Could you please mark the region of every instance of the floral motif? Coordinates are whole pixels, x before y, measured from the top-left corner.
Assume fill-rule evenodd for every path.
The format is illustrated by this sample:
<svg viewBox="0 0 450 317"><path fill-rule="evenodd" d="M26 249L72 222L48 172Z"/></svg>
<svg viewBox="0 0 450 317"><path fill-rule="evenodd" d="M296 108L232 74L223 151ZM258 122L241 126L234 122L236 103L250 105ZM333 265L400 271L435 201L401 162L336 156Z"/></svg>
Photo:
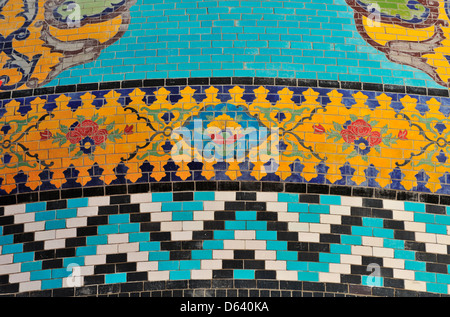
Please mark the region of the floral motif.
<svg viewBox="0 0 450 317"><path fill-rule="evenodd" d="M48 129L44 130L46 131L40 132L41 141L44 141L49 139L53 137L52 132L51 133Z"/></svg>

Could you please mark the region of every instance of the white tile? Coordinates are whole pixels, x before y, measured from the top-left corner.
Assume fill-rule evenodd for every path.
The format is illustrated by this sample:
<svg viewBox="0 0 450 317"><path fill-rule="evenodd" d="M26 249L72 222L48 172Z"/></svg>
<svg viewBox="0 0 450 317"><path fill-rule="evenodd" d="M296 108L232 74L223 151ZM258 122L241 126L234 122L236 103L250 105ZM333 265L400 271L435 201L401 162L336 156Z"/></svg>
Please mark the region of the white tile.
<svg viewBox="0 0 450 317"><path fill-rule="evenodd" d="M434 234L422 232L415 232L415 238L417 242L421 242L436 243L436 235Z"/></svg>
<svg viewBox="0 0 450 317"><path fill-rule="evenodd" d="M127 255L127 260L130 262L137 262L148 261L149 257L149 252L147 251L143 251L145 252L129 252Z"/></svg>
<svg viewBox="0 0 450 317"><path fill-rule="evenodd" d="M109 205L110 203L110 197L108 196L103 196L101 197L89 197L88 200L88 206L102 206Z"/></svg>
<svg viewBox="0 0 450 317"><path fill-rule="evenodd" d="M394 268L399 269L404 269L405 267L405 260L401 259L388 258L384 258L383 261L383 265L386 267ZM375 253L374 255L376 256Z"/></svg>
<svg viewBox="0 0 450 317"><path fill-rule="evenodd" d="M374 237L362 236L362 245L367 246L379 247L383 247L384 243L384 239L382 238Z"/></svg>
<svg viewBox="0 0 450 317"><path fill-rule="evenodd" d="M276 276L277 280L290 281L298 281L298 273L297 271L293 271L279 270L277 271L276 272Z"/></svg>
<svg viewBox="0 0 450 317"><path fill-rule="evenodd" d="M102 254L100 255L93 255L85 256L85 265L93 265L106 264L106 254Z"/></svg>
<svg viewBox="0 0 450 317"><path fill-rule="evenodd" d="M414 281L406 280L405 279L404 284L405 289L410 290L417 291L421 291L426 292L426 283L421 281Z"/></svg>
<svg viewBox="0 0 450 317"><path fill-rule="evenodd" d="M415 271L402 269L396 268L394 268L393 271L393 277L397 279L411 280L415 280Z"/></svg>
<svg viewBox="0 0 450 317"><path fill-rule="evenodd" d="M83 227L87 226L87 217L79 217L75 218L72 218L66 219L66 228L79 227Z"/></svg>
<svg viewBox="0 0 450 317"><path fill-rule="evenodd" d="M191 231L176 231L171 233L171 240L174 241L181 241L192 240L193 234L193 232Z"/></svg>
<svg viewBox="0 0 450 317"><path fill-rule="evenodd" d="M342 219L341 215L323 214L321 214L320 217L320 222L323 224L337 224L341 225L342 223Z"/></svg>
<svg viewBox="0 0 450 317"><path fill-rule="evenodd" d="M6 264L1 266L1 274L10 274L17 273L21 272L21 263L15 263L11 264Z"/></svg>
<svg viewBox="0 0 450 317"><path fill-rule="evenodd" d="M340 274L336 273L326 272L319 272L319 280L320 282L335 283L340 283L341 281Z"/></svg>
<svg viewBox="0 0 450 317"><path fill-rule="evenodd" d="M160 212L162 203L160 202L151 202L149 203L141 203L140 206L140 212Z"/></svg>
<svg viewBox="0 0 450 317"><path fill-rule="evenodd" d="M120 253L124 253L135 252L139 251L139 242L135 242L133 243L129 243L119 244L118 247L118 252Z"/></svg>
<svg viewBox="0 0 450 317"><path fill-rule="evenodd" d="M220 260L201 260L201 268L204 269L213 269L211 270L218 269L222 269L222 261Z"/></svg>
<svg viewBox="0 0 450 317"><path fill-rule="evenodd" d="M266 250L266 241L260 240L245 240L245 249L250 250Z"/></svg>
<svg viewBox="0 0 450 317"><path fill-rule="evenodd" d="M223 201L204 201L204 210L207 211L223 211L225 208L225 202Z"/></svg>
<svg viewBox="0 0 450 317"><path fill-rule="evenodd" d="M183 221L182 224L182 230L195 231L199 231L203 230L204 226L204 222L202 221Z"/></svg>
<svg viewBox="0 0 450 317"><path fill-rule="evenodd" d="M310 232L319 233L330 233L331 231L331 226L330 224L314 223L310 223L309 229L310 227Z"/></svg>
<svg viewBox="0 0 450 317"><path fill-rule="evenodd" d="M148 272L148 280L151 281L156 281L169 280L170 271L160 271L156 272L150 271L152 272Z"/></svg>
<svg viewBox="0 0 450 317"><path fill-rule="evenodd" d="M298 221L299 217L298 213L288 212L281 212L279 213L278 214L278 221L283 222L294 222Z"/></svg>
<svg viewBox="0 0 450 317"><path fill-rule="evenodd" d="M236 199L236 192L230 191L231 192L224 191L220 191L222 192L215 192L215 200L218 201L235 201Z"/></svg>
<svg viewBox="0 0 450 317"><path fill-rule="evenodd" d="M35 232L35 241L40 241L51 240L55 239L56 235L56 231L54 230L49 230L47 231L43 231Z"/></svg>
<svg viewBox="0 0 450 317"><path fill-rule="evenodd" d="M151 221L155 222L172 221L172 212L157 212L151 214Z"/></svg>
<svg viewBox="0 0 450 317"><path fill-rule="evenodd" d="M41 221L39 222L35 222L25 223L24 226L24 232L32 232L41 231L45 230L45 221Z"/></svg>
<svg viewBox="0 0 450 317"><path fill-rule="evenodd" d="M14 215L14 222L15 224L24 223L34 222L35 220L35 213L24 213L22 214L18 214Z"/></svg>
<svg viewBox="0 0 450 317"><path fill-rule="evenodd" d="M25 292L41 290L41 281L32 281L28 282L23 282L19 284L19 291L20 293Z"/></svg>
<svg viewBox="0 0 450 317"><path fill-rule="evenodd" d="M400 211L404 210L404 203L403 201L389 200L383 200L383 208L386 209L398 210Z"/></svg>
<svg viewBox="0 0 450 317"><path fill-rule="evenodd" d="M237 250L244 249L245 247L245 242L241 240L225 240L223 241L224 249L227 250Z"/></svg>
<svg viewBox="0 0 450 317"><path fill-rule="evenodd" d="M137 262L136 269L136 270L140 272L151 271L157 271L158 269L158 262L154 261L149 261L145 262Z"/></svg>
<svg viewBox="0 0 450 317"><path fill-rule="evenodd" d="M273 202L277 202L278 200L278 193L274 192L257 192L257 198L256 196L257 201Z"/></svg>
<svg viewBox="0 0 450 317"><path fill-rule="evenodd" d="M329 267L330 272L344 274L351 274L351 265L349 264L335 263L331 263L330 262Z"/></svg>
<svg viewBox="0 0 450 317"><path fill-rule="evenodd" d="M426 230L426 225L425 223L413 222L408 221L404 221L404 227L406 231L421 232L425 232Z"/></svg>
<svg viewBox="0 0 450 317"><path fill-rule="evenodd" d="M440 244L450 245L450 236L448 235L437 235L436 240L437 238L437 243Z"/></svg>
<svg viewBox="0 0 450 317"><path fill-rule="evenodd" d="M346 254L342 254L341 257L341 263L346 264L350 264L361 265L362 263L362 257L359 255Z"/></svg>
<svg viewBox="0 0 450 317"><path fill-rule="evenodd" d="M209 280L213 278L213 270L191 270L191 279L198 280Z"/></svg>
<svg viewBox="0 0 450 317"><path fill-rule="evenodd" d="M13 263L13 256L14 258L13 254L6 254L4 255L0 255L0 265L3 264L9 264ZM1 266L0 268L0 273L1 271Z"/></svg>
<svg viewBox="0 0 450 317"><path fill-rule="evenodd" d="M233 250L213 250L213 259L234 259L234 254Z"/></svg>
<svg viewBox="0 0 450 317"><path fill-rule="evenodd" d="M129 242L128 234L126 233L122 234L112 234L108 235L108 244L114 244L125 243ZM98 248L97 249L102 246L100 245L96 247Z"/></svg>
<svg viewBox="0 0 450 317"><path fill-rule="evenodd" d="M255 259L260 260L275 260L276 258L276 251L272 250L255 250Z"/></svg>
<svg viewBox="0 0 450 317"><path fill-rule="evenodd" d="M362 207L362 198L360 197L352 197L342 196L341 199L341 205L344 206L349 206Z"/></svg>
<svg viewBox="0 0 450 317"><path fill-rule="evenodd" d="M9 276L9 282L12 283L17 283L30 281L30 272L21 272L23 273L11 274Z"/></svg>
<svg viewBox="0 0 450 317"><path fill-rule="evenodd" d="M267 202L266 206L266 210L268 211L279 212L287 212L288 208L288 206L287 202Z"/></svg>
<svg viewBox="0 0 450 317"><path fill-rule="evenodd" d="M425 246L426 252L433 253L443 254L447 254L447 245L438 244L434 243L426 243Z"/></svg>
<svg viewBox="0 0 450 317"><path fill-rule="evenodd" d="M320 234L318 233L300 232L298 234L298 240L301 242L320 242Z"/></svg>
<svg viewBox="0 0 450 317"><path fill-rule="evenodd" d="M364 246L356 246L352 245L351 247L351 251L353 255L358 255L369 256L373 256L372 247Z"/></svg>
<svg viewBox="0 0 450 317"><path fill-rule="evenodd" d="M414 212L398 210L393 210L392 212L394 221L395 220L399 220L404 221L414 222Z"/></svg>
<svg viewBox="0 0 450 317"><path fill-rule="evenodd" d="M339 215L351 215L351 208L348 206L342 206L330 205L330 214Z"/></svg>
<svg viewBox="0 0 450 317"><path fill-rule="evenodd" d="M94 265L87 265L83 266L80 266L79 268L79 272L80 276L89 276L94 275ZM73 274L71 275L75 276L76 272L76 270L73 270Z"/></svg>
<svg viewBox="0 0 450 317"><path fill-rule="evenodd" d="M64 239L55 239L51 240L48 240L44 242L44 248L45 250L58 249L65 248L66 242L66 240Z"/></svg>
<svg viewBox="0 0 450 317"><path fill-rule="evenodd" d="M116 244L110 244L106 245L98 245L97 248L97 254L113 254L118 253L118 245ZM108 239L109 241L109 236Z"/></svg>
<svg viewBox="0 0 450 317"><path fill-rule="evenodd" d="M275 261L271 260L267 260L265 263L265 268L268 270L285 271L286 269L286 261L281 261L279 260Z"/></svg>
<svg viewBox="0 0 450 317"><path fill-rule="evenodd" d="M77 236L77 232L76 228L70 228L66 229L56 229L56 239L67 238L75 237Z"/></svg>
<svg viewBox="0 0 450 317"><path fill-rule="evenodd" d="M152 195L149 193L143 193L139 194L134 194L130 195L130 203L141 203L152 202Z"/></svg>
<svg viewBox="0 0 450 317"><path fill-rule="evenodd" d="M180 221L165 221L160 223L160 227L161 231L165 232L166 231L181 231L182 229L182 222Z"/></svg>
<svg viewBox="0 0 450 317"><path fill-rule="evenodd" d="M235 239L238 240L251 240L256 238L256 231L254 230L235 230Z"/></svg>
<svg viewBox="0 0 450 317"><path fill-rule="evenodd" d="M20 204L18 205L9 205L4 207L4 214L5 216L9 215L13 215L25 213L25 204Z"/></svg>
<svg viewBox="0 0 450 317"><path fill-rule="evenodd" d="M288 225L288 229L289 231L302 232L309 232L309 224L307 223L293 222L289 222Z"/></svg>
<svg viewBox="0 0 450 317"><path fill-rule="evenodd" d="M378 257L382 257L386 259L389 258L393 258L394 256L394 249L388 248L378 247L374 247L372 248L373 252L373 256Z"/></svg>
<svg viewBox="0 0 450 317"><path fill-rule="evenodd" d="M193 214L193 220L195 221L210 220L214 220L214 211L194 211ZM224 210L222 209L218 209L217 211Z"/></svg>
<svg viewBox="0 0 450 317"><path fill-rule="evenodd" d="M97 206L94 206L90 207L81 207L77 209L77 216L80 217L87 217L94 216L98 215L98 208Z"/></svg>

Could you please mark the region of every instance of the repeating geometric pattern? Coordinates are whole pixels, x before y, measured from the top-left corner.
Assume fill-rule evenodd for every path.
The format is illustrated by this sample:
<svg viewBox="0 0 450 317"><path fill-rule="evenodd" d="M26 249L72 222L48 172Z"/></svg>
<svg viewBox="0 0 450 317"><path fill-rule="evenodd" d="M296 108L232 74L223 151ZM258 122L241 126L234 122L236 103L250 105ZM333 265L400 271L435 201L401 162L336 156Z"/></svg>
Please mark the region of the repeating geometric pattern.
<svg viewBox="0 0 450 317"><path fill-rule="evenodd" d="M299 281L365 285L434 293L449 294L450 241L448 237L450 218L448 207L412 202L327 195L261 192L166 192L70 199L2 207L1 226L1 293L10 293L61 288L67 287L74 265L78 265L83 285L111 284L134 281L165 281L227 279ZM380 267L380 280L374 285L367 267L374 264Z"/></svg>

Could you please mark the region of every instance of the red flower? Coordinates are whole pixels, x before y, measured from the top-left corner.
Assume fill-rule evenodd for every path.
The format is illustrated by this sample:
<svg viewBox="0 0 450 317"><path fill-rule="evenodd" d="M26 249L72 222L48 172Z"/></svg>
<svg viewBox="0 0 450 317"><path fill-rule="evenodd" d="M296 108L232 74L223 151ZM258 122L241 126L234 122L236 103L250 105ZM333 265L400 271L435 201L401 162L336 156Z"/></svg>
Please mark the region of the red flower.
<svg viewBox="0 0 450 317"><path fill-rule="evenodd" d="M372 128L370 124L361 119L358 119L350 124L347 129L353 134L357 137L364 137L369 136L372 131Z"/></svg>
<svg viewBox="0 0 450 317"><path fill-rule="evenodd" d="M130 135L134 133L133 130L133 125L126 125L125 129L124 130L124 134L126 135Z"/></svg>
<svg viewBox="0 0 450 317"><path fill-rule="evenodd" d="M45 131L41 132L40 131L41 141L43 141L50 139L53 136L51 132L47 129Z"/></svg>
<svg viewBox="0 0 450 317"><path fill-rule="evenodd" d="M91 120L84 120L82 123L75 128L82 136L82 137L91 136L95 134L98 130L98 124Z"/></svg>
<svg viewBox="0 0 450 317"><path fill-rule="evenodd" d="M355 133L354 135L350 130L346 129L345 129L340 132L340 133L343 138L345 142L349 143L353 143L356 139Z"/></svg>
<svg viewBox="0 0 450 317"><path fill-rule="evenodd" d="M69 140L72 144L76 144L81 141L81 140L83 137L80 132L76 129L69 131L66 136L67 140Z"/></svg>
<svg viewBox="0 0 450 317"><path fill-rule="evenodd" d="M99 130L93 135L91 137L94 141L95 145L98 145L106 141L107 140L108 132L106 129L102 129L100 130Z"/></svg>
<svg viewBox="0 0 450 317"><path fill-rule="evenodd" d="M370 147L380 144L382 142L382 138L380 132L376 131L373 131L368 138L369 146L372 146Z"/></svg>
<svg viewBox="0 0 450 317"><path fill-rule="evenodd" d="M315 134L321 134L325 133L325 128L320 124L318 125L313 125L314 133Z"/></svg>
<svg viewBox="0 0 450 317"><path fill-rule="evenodd" d="M407 136L408 132L406 129L402 131L401 129L398 134L398 138L402 140L406 140L408 139Z"/></svg>

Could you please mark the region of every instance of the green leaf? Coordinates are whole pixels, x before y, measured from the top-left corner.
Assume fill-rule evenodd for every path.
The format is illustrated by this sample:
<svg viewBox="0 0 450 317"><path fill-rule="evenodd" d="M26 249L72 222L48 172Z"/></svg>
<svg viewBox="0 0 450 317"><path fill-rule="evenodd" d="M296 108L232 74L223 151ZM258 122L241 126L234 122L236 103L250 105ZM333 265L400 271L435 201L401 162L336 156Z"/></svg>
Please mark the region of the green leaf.
<svg viewBox="0 0 450 317"><path fill-rule="evenodd" d="M342 130L342 126L338 123L337 122L333 122L334 128L335 130L340 132Z"/></svg>
<svg viewBox="0 0 450 317"><path fill-rule="evenodd" d="M99 117L98 113L96 113L91 119L92 121L97 122L97 121Z"/></svg>
<svg viewBox="0 0 450 317"><path fill-rule="evenodd" d="M68 127L64 125L60 125L60 130L65 134L67 134L69 131Z"/></svg>
<svg viewBox="0 0 450 317"><path fill-rule="evenodd" d="M105 122L106 118L102 117L103 118L98 119L97 124L100 125L101 125Z"/></svg>
<svg viewBox="0 0 450 317"><path fill-rule="evenodd" d="M77 145L75 144L70 144L69 147L69 152L72 152L74 149L75 151L75 149Z"/></svg>
<svg viewBox="0 0 450 317"><path fill-rule="evenodd" d="M101 149L106 150L106 143L101 143L100 146L100 148L103 148Z"/></svg>
<svg viewBox="0 0 450 317"><path fill-rule="evenodd" d="M77 119L79 123L83 123L81 122L85 121L85 117L80 115L77 115Z"/></svg>
<svg viewBox="0 0 450 317"><path fill-rule="evenodd" d="M74 159L76 159L82 156L83 154L83 153L81 150L79 151L74 155Z"/></svg>
<svg viewBox="0 0 450 317"><path fill-rule="evenodd" d="M379 145L375 145L374 148L378 153L381 153L381 146Z"/></svg>
<svg viewBox="0 0 450 317"><path fill-rule="evenodd" d="M351 147L351 144L347 143L344 143L342 147L342 151L346 151L347 149Z"/></svg>
<svg viewBox="0 0 450 317"><path fill-rule="evenodd" d="M352 122L356 121L358 118L356 115L352 114L348 115L350 116Z"/></svg>
<svg viewBox="0 0 450 317"><path fill-rule="evenodd" d="M361 158L366 162L368 162L368 156L367 155L363 155Z"/></svg>
<svg viewBox="0 0 450 317"><path fill-rule="evenodd" d="M351 152L347 157L347 159L350 159L355 157L358 156L358 153L355 151Z"/></svg>
<svg viewBox="0 0 450 317"><path fill-rule="evenodd" d="M107 125L106 129L108 132L114 128L115 126L115 122L114 121L112 122L108 125Z"/></svg>
<svg viewBox="0 0 450 317"><path fill-rule="evenodd" d="M94 156L91 152L89 155L88 153L88 158L93 161L94 161Z"/></svg>
<svg viewBox="0 0 450 317"><path fill-rule="evenodd" d="M380 121L374 120L369 123L373 126L376 126L379 122Z"/></svg>
<svg viewBox="0 0 450 317"><path fill-rule="evenodd" d="M367 122L369 122L371 117L370 113L369 115L364 116L363 120Z"/></svg>
<svg viewBox="0 0 450 317"><path fill-rule="evenodd" d="M381 129L380 134L383 136L386 132L387 134L388 129L388 125L386 125Z"/></svg>

